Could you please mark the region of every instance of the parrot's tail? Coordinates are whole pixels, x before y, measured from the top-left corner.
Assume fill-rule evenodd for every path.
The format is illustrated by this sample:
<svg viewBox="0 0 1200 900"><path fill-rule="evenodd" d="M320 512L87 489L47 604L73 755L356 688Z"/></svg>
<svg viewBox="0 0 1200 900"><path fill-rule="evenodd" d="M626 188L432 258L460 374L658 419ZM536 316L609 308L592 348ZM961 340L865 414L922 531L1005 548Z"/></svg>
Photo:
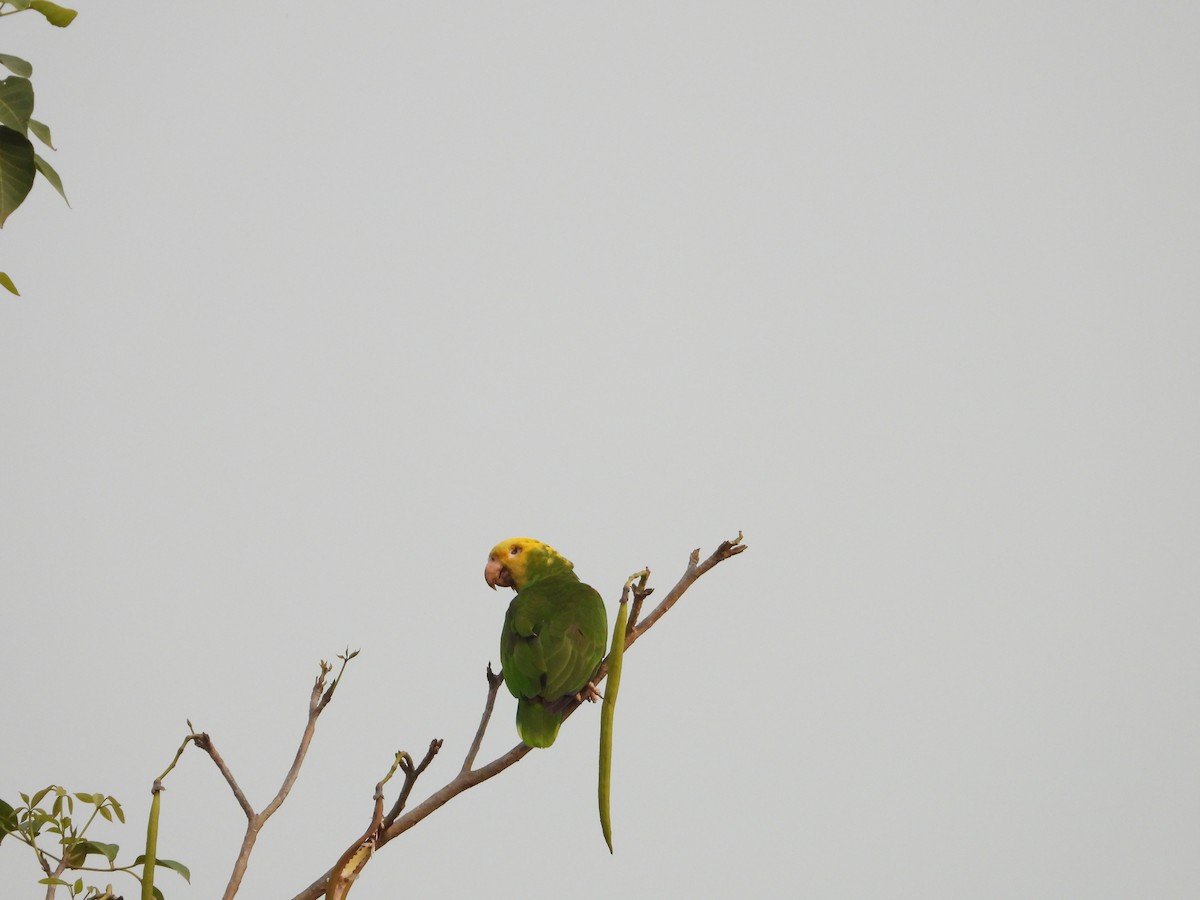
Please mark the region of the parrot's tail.
<svg viewBox="0 0 1200 900"><path fill-rule="evenodd" d="M542 701L523 698L518 703L516 722L518 733L523 742L534 748L548 748L554 743L563 720L562 710L548 709Z"/></svg>

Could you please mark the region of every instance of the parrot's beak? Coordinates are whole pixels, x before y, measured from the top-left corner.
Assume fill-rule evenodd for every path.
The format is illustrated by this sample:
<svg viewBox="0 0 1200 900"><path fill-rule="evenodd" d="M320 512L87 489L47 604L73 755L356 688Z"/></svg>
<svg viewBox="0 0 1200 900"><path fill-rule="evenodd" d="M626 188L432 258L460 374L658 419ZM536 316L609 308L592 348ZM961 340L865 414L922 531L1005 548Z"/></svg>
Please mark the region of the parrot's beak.
<svg viewBox="0 0 1200 900"><path fill-rule="evenodd" d="M497 586L508 587L512 587L512 583L511 574L508 570L499 560L494 559L490 559L485 567L485 580L490 587L495 590Z"/></svg>

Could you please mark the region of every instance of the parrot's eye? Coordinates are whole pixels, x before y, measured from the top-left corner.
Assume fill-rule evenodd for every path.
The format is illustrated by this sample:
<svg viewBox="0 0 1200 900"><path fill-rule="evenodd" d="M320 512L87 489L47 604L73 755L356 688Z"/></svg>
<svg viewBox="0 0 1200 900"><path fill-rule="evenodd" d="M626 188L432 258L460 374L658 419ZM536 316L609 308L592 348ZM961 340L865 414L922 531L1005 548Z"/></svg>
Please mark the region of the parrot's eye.
<svg viewBox="0 0 1200 900"><path fill-rule="evenodd" d="M510 556L514 557L520 554L521 550L520 546L514 546L509 550Z"/></svg>

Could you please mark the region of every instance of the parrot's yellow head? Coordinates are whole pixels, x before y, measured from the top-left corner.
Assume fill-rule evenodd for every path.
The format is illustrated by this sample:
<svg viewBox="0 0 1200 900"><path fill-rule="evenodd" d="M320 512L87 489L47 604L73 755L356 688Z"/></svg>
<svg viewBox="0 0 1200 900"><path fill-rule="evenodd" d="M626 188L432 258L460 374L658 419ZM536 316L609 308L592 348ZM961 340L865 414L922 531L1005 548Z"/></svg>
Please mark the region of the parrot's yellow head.
<svg viewBox="0 0 1200 900"><path fill-rule="evenodd" d="M532 579L557 571L573 570L573 564L548 545L535 539L520 537L505 540L496 545L490 552L484 573L487 584L494 589L498 586L509 587L519 590Z"/></svg>

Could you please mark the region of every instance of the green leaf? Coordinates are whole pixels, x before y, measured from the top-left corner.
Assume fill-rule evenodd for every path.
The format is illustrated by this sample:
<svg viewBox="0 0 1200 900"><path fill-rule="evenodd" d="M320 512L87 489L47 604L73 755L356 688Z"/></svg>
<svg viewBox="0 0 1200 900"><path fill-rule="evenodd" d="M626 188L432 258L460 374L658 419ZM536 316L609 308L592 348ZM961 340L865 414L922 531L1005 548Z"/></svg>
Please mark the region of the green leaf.
<svg viewBox="0 0 1200 900"><path fill-rule="evenodd" d="M81 877L76 879L72 891L75 894L81 893L84 889L83 879Z"/></svg>
<svg viewBox="0 0 1200 900"><path fill-rule="evenodd" d="M69 207L70 203L65 194L59 175L47 161L35 153L34 156L34 163L36 168L51 184L62 197Z"/></svg>
<svg viewBox="0 0 1200 900"><path fill-rule="evenodd" d="M60 6L50 0L31 0L29 7L43 15L49 23L57 27L65 28L72 22L77 15L77 11Z"/></svg>
<svg viewBox="0 0 1200 900"><path fill-rule="evenodd" d="M62 879L51 877L40 879L37 883L49 885L54 885L69 886L70 883Z"/></svg>
<svg viewBox="0 0 1200 900"><path fill-rule="evenodd" d="M102 797L100 795L85 793L74 793L75 798L82 802L92 804L94 805L102 801Z"/></svg>
<svg viewBox="0 0 1200 900"><path fill-rule="evenodd" d="M105 806L99 806L97 809L98 813L106 820L112 822L112 814L109 809Z"/></svg>
<svg viewBox="0 0 1200 900"><path fill-rule="evenodd" d="M19 292L10 277L5 272L0 272L0 285L16 296L20 296ZM14 830L11 828L4 830L6 821L2 815L0 815L0 841L8 831Z"/></svg>
<svg viewBox="0 0 1200 900"><path fill-rule="evenodd" d="M37 806L48 793L54 789L55 785L51 785L35 793L29 803L30 806Z"/></svg>
<svg viewBox="0 0 1200 900"><path fill-rule="evenodd" d="M156 886L152 886L152 892L154 897L158 900L166 900L160 889Z"/></svg>
<svg viewBox="0 0 1200 900"><path fill-rule="evenodd" d="M0 839L17 828L17 818L16 811L7 802L0 800ZM19 296L18 292L6 273L0 272L0 284Z"/></svg>
<svg viewBox="0 0 1200 900"><path fill-rule="evenodd" d="M119 853L119 845L88 840L80 843L79 845L86 854L101 854L112 864Z"/></svg>
<svg viewBox="0 0 1200 900"><path fill-rule="evenodd" d="M36 172L32 145L24 135L0 125L0 228L8 217L23 201L31 188ZM29 807L38 801L30 801L27 795L21 794ZM43 792L37 795L39 801L44 796Z"/></svg>
<svg viewBox="0 0 1200 900"><path fill-rule="evenodd" d="M0 54L0 64L7 68L15 74L22 77L28 78L32 75L33 69L32 65L23 59L9 54Z"/></svg>
<svg viewBox="0 0 1200 900"><path fill-rule="evenodd" d="M62 860L68 868L76 869L85 865L89 842L87 841L75 841L73 842L68 839L63 840L64 850Z"/></svg>
<svg viewBox="0 0 1200 900"><path fill-rule="evenodd" d="M30 118L28 122L29 131L33 133L41 142L52 149L56 149L52 143L51 130L47 125L37 120Z"/></svg>
<svg viewBox="0 0 1200 900"><path fill-rule="evenodd" d="M116 815L119 821L123 824L125 823L125 818L122 807L115 797L107 797L112 807L113 811Z"/></svg>
<svg viewBox="0 0 1200 900"><path fill-rule="evenodd" d="M30 80L14 75L0 81L0 124L8 127L24 135L28 126L28 121L34 109L34 93Z"/></svg>
<svg viewBox="0 0 1200 900"><path fill-rule="evenodd" d="M190 883L190 871L187 866L179 862L160 858L156 860L156 866L164 867L175 871L183 877ZM140 853L132 865L135 867L144 863L146 856Z"/></svg>

